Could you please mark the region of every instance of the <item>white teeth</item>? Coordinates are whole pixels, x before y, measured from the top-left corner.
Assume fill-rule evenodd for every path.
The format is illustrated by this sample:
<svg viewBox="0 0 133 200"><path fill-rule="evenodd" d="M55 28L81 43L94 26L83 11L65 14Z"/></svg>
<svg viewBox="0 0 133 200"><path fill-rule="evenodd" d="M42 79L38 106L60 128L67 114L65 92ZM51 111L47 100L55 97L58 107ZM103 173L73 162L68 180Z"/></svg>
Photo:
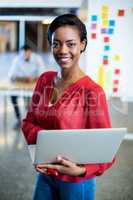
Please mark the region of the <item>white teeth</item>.
<svg viewBox="0 0 133 200"><path fill-rule="evenodd" d="M69 58L60 58L60 61L65 62L69 60Z"/></svg>

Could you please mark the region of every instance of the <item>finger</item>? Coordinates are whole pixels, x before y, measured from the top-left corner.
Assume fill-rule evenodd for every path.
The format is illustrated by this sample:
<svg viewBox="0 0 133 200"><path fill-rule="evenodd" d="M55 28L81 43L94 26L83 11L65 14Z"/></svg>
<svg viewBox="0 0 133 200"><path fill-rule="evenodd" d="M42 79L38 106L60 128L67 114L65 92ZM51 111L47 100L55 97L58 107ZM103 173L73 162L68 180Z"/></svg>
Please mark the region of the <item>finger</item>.
<svg viewBox="0 0 133 200"><path fill-rule="evenodd" d="M58 174L58 172L52 169L45 168L41 168L37 167L36 169L37 171L45 174L46 175L48 175L53 174L57 176Z"/></svg>
<svg viewBox="0 0 133 200"><path fill-rule="evenodd" d="M67 167L70 167L74 165L74 163L69 160L63 158L59 156L57 158L57 162Z"/></svg>
<svg viewBox="0 0 133 200"><path fill-rule="evenodd" d="M37 171L44 173L47 175L53 174L53 175L57 176L58 174L58 173L57 169L53 169L53 166L51 169L51 165L48 169L48 167L46 168L45 169L43 164L43 167L39 168L38 166Z"/></svg>
<svg viewBox="0 0 133 200"><path fill-rule="evenodd" d="M43 163L41 164L37 164L36 167L43 168L45 166L43 165L47 165Z"/></svg>
<svg viewBox="0 0 133 200"><path fill-rule="evenodd" d="M61 165L55 164L44 164L43 167L50 169L57 169L58 170L60 166Z"/></svg>
<svg viewBox="0 0 133 200"><path fill-rule="evenodd" d="M39 168L37 167L36 169L38 172L45 173L47 172L47 169L45 168Z"/></svg>

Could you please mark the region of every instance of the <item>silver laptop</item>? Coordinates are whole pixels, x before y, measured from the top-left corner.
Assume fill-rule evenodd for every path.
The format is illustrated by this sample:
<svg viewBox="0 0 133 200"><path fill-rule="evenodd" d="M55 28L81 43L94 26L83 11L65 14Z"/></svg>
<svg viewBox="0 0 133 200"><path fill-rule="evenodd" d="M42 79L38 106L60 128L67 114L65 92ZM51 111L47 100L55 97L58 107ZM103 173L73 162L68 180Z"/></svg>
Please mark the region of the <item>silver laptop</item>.
<svg viewBox="0 0 133 200"><path fill-rule="evenodd" d="M41 163L54 162L57 156L59 155L80 164L91 163L100 163L111 162L114 156L115 156L126 133L126 128L106 128L104 129L84 129L76 130L78 129L70 130L44 130L39 132L38 134L37 143L35 146L31 145L29 147L30 152L32 159L33 164Z"/></svg>

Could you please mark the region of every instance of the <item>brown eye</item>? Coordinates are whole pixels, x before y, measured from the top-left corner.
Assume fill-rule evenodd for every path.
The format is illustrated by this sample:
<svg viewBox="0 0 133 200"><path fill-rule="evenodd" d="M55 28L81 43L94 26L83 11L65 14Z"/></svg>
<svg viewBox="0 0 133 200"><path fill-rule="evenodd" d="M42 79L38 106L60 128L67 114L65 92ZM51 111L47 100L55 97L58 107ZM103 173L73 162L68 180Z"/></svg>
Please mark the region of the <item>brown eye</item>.
<svg viewBox="0 0 133 200"><path fill-rule="evenodd" d="M59 48L59 43L55 42L52 43L52 48Z"/></svg>
<svg viewBox="0 0 133 200"><path fill-rule="evenodd" d="M68 47L72 48L76 46L76 43L68 43Z"/></svg>

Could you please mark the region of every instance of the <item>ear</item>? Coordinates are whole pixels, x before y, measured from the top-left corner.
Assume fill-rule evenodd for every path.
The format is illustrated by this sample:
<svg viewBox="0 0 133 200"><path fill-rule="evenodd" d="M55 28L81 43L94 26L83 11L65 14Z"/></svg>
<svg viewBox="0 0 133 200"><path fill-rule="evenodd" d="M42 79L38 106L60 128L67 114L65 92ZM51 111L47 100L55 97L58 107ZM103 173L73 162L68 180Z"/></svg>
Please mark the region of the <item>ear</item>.
<svg viewBox="0 0 133 200"><path fill-rule="evenodd" d="M84 52L87 44L86 40L82 40L84 41L81 41L81 49L80 47L81 50L80 51L81 53Z"/></svg>

